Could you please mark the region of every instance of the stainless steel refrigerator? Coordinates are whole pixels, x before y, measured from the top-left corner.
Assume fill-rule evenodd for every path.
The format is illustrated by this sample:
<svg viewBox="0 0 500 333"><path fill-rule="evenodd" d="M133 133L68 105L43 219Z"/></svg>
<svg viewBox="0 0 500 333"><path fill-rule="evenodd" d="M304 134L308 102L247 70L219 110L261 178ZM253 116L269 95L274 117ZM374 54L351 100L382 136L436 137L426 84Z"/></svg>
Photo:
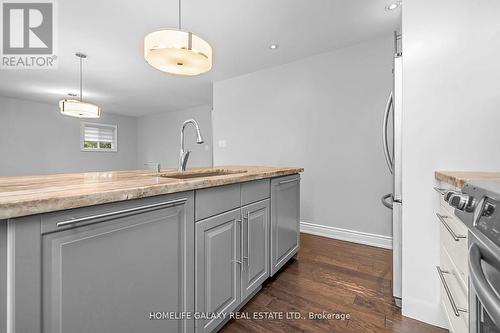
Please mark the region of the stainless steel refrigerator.
<svg viewBox="0 0 500 333"><path fill-rule="evenodd" d="M393 295L396 306L401 307L402 291L402 205L402 161L401 159L402 151L402 68L401 35L395 32L394 37L393 87L392 91L389 95L384 114L383 129L383 139L384 153L388 168L393 177L393 192L382 196L382 203L387 207L392 209L392 220L393 266Z"/></svg>

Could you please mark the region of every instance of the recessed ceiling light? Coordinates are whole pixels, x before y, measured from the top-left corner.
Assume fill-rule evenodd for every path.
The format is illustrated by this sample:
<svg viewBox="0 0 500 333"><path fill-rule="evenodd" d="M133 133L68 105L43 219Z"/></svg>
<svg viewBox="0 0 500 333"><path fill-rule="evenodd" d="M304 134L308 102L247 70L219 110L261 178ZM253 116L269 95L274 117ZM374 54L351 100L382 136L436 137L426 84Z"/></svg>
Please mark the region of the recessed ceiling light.
<svg viewBox="0 0 500 333"><path fill-rule="evenodd" d="M279 45L277 44L272 44L268 47L273 50L280 48L279 47Z"/></svg>
<svg viewBox="0 0 500 333"><path fill-rule="evenodd" d="M399 2L394 2L396 3L392 3L386 6L385 9L387 11L391 11L396 9L402 4Z"/></svg>

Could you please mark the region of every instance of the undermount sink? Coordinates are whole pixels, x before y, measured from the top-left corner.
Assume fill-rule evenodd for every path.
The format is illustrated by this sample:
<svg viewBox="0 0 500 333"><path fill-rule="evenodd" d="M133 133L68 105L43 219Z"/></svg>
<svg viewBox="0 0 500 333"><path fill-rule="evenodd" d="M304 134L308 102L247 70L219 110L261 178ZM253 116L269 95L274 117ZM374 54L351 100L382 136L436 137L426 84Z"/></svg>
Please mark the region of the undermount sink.
<svg viewBox="0 0 500 333"><path fill-rule="evenodd" d="M190 171L182 172L168 173L164 173L159 175L160 177L180 179L184 179L199 178L219 176L237 174L248 172L245 170L209 170L207 171Z"/></svg>

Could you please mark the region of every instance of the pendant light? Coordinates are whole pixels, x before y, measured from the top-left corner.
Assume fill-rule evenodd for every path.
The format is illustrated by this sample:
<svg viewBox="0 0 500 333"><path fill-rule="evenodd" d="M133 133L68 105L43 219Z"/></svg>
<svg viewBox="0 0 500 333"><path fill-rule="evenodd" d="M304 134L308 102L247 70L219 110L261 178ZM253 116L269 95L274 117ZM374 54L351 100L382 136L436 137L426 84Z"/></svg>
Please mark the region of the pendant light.
<svg viewBox="0 0 500 333"><path fill-rule="evenodd" d="M181 30L181 0L179 0L179 20L178 29L171 29L155 31L147 35L144 39L144 57L149 64L159 70L172 74L190 76L202 74L210 70L212 66L212 48L206 41L191 32L186 32Z"/></svg>
<svg viewBox="0 0 500 333"><path fill-rule="evenodd" d="M73 99L64 99L59 102L59 106L61 114L74 117L83 118L100 118L101 113L101 109L96 105L89 103L83 102L82 83L82 60L88 57L82 53L76 53L75 55L79 58L80 64L80 93L79 100Z"/></svg>

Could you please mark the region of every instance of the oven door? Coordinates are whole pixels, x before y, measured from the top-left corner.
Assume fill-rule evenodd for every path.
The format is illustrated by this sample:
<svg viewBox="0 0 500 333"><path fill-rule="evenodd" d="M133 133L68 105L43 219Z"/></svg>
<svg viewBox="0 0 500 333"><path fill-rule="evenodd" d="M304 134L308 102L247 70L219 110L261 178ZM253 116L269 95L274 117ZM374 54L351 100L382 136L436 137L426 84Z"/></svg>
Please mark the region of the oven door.
<svg viewBox="0 0 500 333"><path fill-rule="evenodd" d="M472 242L469 251L469 321L470 333L500 333L500 263L497 258L478 242Z"/></svg>

